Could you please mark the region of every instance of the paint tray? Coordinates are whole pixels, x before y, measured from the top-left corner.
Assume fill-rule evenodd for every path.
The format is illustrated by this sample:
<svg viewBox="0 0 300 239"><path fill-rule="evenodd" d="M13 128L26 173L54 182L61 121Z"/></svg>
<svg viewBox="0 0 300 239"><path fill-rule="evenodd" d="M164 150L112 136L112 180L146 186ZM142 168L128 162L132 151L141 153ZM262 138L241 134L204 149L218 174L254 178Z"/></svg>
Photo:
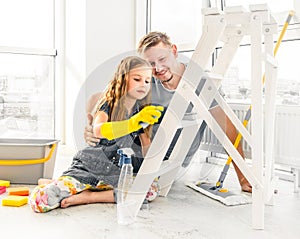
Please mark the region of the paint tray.
<svg viewBox="0 0 300 239"><path fill-rule="evenodd" d="M37 184L38 178L52 178L54 169L57 149L58 144L59 140L43 139L0 139L0 179L4 180L8 180L12 183L19 184Z"/></svg>

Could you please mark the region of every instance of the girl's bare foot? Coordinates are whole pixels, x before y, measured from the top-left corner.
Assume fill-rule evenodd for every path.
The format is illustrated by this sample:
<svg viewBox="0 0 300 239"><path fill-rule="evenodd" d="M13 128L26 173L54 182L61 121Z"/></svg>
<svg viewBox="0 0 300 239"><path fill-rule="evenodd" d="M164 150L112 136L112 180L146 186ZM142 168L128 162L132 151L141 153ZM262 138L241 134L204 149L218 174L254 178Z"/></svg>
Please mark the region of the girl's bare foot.
<svg viewBox="0 0 300 239"><path fill-rule="evenodd" d="M71 196L66 198L61 201L61 208L66 208L70 206L76 205L87 204L89 203L89 199L91 195L92 192L88 190L86 190L82 192Z"/></svg>

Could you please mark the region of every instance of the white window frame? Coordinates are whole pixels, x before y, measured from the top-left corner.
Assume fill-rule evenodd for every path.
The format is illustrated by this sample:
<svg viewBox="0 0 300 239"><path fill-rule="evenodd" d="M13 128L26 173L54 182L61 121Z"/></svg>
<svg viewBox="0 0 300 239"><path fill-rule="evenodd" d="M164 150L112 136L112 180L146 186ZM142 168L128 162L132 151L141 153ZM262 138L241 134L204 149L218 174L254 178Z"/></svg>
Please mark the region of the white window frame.
<svg viewBox="0 0 300 239"><path fill-rule="evenodd" d="M54 122L54 131L53 133L55 138L60 138L63 144L65 140L64 134L65 118L64 114L65 110L65 85L64 68L65 64L64 60L65 44L64 46L65 38L65 0L53 0L54 7L53 8L54 14L53 23L53 27L54 31L53 44L54 48L36 48L24 47L4 46L0 46L0 53L17 54L21 55L44 56L48 56L53 58L54 65L52 74L54 78L54 86L53 84L54 90L54 116L53 114ZM59 77L60 81L57 80Z"/></svg>

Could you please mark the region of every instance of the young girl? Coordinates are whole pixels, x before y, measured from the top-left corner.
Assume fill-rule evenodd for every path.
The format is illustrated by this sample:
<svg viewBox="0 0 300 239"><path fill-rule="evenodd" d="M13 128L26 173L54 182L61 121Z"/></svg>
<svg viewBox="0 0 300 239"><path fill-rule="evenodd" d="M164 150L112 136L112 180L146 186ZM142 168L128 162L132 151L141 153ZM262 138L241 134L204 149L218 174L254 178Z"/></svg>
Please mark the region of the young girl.
<svg viewBox="0 0 300 239"><path fill-rule="evenodd" d="M94 122L94 134L102 140L94 147L88 147L80 151L74 156L73 161L69 169L64 172L57 180L39 180L39 185L32 191L29 201L32 209L36 212L46 212L58 207L64 208L73 205L102 202L116 202L115 190L109 190L117 186L120 170L118 166L118 158L117 149L132 147L134 139L137 135L140 139L143 154L145 154L150 144L151 125L158 121L164 107L158 106L146 106L150 101L150 85L152 73L152 69L148 62L135 56L125 58L121 61L113 78L104 93L104 96L100 99ZM149 126L142 130L141 122L147 123ZM136 167L134 171L139 170Z"/></svg>

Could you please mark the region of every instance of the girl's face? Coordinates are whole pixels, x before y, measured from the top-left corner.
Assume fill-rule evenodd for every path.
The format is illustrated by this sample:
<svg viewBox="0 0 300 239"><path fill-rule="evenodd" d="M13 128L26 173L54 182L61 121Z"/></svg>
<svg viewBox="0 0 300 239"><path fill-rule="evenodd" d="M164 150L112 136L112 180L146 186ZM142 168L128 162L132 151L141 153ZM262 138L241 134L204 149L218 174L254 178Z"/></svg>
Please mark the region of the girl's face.
<svg viewBox="0 0 300 239"><path fill-rule="evenodd" d="M143 66L137 68L135 68L129 71L128 78L128 82L127 86L128 96L132 98L132 99L139 100L143 99L149 93L152 74L152 72L151 68Z"/></svg>

